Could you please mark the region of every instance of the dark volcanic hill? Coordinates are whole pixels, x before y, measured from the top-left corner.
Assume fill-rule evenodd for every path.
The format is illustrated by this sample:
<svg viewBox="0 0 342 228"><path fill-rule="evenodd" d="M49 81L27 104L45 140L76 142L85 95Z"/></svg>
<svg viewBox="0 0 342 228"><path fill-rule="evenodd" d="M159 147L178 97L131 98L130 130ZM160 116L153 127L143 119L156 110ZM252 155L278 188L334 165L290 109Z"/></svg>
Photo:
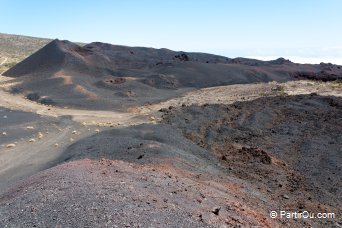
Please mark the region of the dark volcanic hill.
<svg viewBox="0 0 342 228"><path fill-rule="evenodd" d="M23 60L34 53L52 41L52 39L34 37L28 36L8 34L0 33L0 62L3 62L3 65L0 64L0 74L1 74ZM83 46L83 43L76 43L79 45Z"/></svg>
<svg viewBox="0 0 342 228"><path fill-rule="evenodd" d="M272 61L264 61L241 58L231 59L226 57L202 53L196 53L178 52L166 49L155 49L151 48L119 46L97 42L88 44L83 47L68 41L54 40L38 51L4 73L4 75L16 78L21 83L14 88L12 92L20 92L37 101L62 105L99 109L119 109L123 106L138 105L148 102L154 102L175 96L190 88L201 88L221 85L275 81L284 81L296 79L305 79L334 80L342 78L342 68L331 64L307 65L296 64L282 58Z"/></svg>
<svg viewBox="0 0 342 228"><path fill-rule="evenodd" d="M158 49L139 47L132 47L120 46L96 42L88 44L83 47L68 41L54 40L25 60L6 72L5 75L15 77L36 73L57 71L62 69L65 70L78 71L86 73L90 73L95 70L101 70L103 74L110 73L117 70L122 70L148 68L152 68L159 65L181 61L185 62L190 61L204 63L227 63L231 60L225 57L208 54L198 53L191 53L177 52L166 49Z"/></svg>

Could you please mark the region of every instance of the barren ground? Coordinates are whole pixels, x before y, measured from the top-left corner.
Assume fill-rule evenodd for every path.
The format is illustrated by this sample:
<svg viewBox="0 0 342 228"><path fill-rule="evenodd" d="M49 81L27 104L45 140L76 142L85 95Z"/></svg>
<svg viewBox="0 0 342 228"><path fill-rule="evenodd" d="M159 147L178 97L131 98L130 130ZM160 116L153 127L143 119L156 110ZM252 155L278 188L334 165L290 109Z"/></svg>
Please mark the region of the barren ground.
<svg viewBox="0 0 342 228"><path fill-rule="evenodd" d="M9 93L10 79L0 75L0 134L0 158L0 225L12 227L90 226L113 227L163 226L184 227L261 226L266 227L341 226L341 220L303 220L269 219L269 210L305 210L341 213L341 178L341 137L341 103L342 89L340 83L332 82L297 81L284 83L267 83L221 86L190 91L176 98L161 102L132 107L125 112L84 110L43 105ZM6 148L10 144L15 144L14 148ZM324 152L329 154L322 158Z"/></svg>

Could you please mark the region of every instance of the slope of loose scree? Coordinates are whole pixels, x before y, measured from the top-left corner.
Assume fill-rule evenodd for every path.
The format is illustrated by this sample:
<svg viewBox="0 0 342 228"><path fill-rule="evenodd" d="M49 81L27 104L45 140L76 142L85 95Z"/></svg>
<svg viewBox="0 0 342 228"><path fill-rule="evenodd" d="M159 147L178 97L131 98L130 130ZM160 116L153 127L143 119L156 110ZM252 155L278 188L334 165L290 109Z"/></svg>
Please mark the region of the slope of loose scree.
<svg viewBox="0 0 342 228"><path fill-rule="evenodd" d="M113 160L122 160L133 163L144 164L173 163L177 166L190 169L194 171L199 168L196 164L201 168L198 170L207 171L211 169L211 165L214 164L213 159L216 160L213 156L211 156L198 146L194 146L190 141L183 137L180 131L168 125L158 125L145 124L121 129L116 129L103 132L81 140L68 147L58 160L61 162L65 161L78 160L87 158L92 159L96 159L103 158Z"/></svg>
<svg viewBox="0 0 342 228"><path fill-rule="evenodd" d="M100 133L77 142L69 147L57 161L69 161L69 163L63 164L37 174L33 176L0 194L0 211L2 215L0 222L2 226L10 225L19 226L91 226L95 224L99 226L119 226L197 227L207 227L224 225L271 226L274 222L266 218L263 213L258 211L256 203L244 204L242 196L246 195L241 191L239 185L229 178L216 157L184 138L179 130L167 125L145 125L113 130Z"/></svg>
<svg viewBox="0 0 342 228"><path fill-rule="evenodd" d="M333 212L337 215L341 214L342 164L341 157L342 140L341 136L342 128L342 103L341 98L333 97L323 97L312 94L286 97L260 98L254 101L236 103L232 105L209 105L184 107L180 109L164 110L164 122L180 128L185 136L201 147L210 151L223 161L225 166L232 170L233 175L251 184L261 191L269 194L274 201L273 206L275 208L292 211ZM317 220L312 223L321 222L326 222Z"/></svg>

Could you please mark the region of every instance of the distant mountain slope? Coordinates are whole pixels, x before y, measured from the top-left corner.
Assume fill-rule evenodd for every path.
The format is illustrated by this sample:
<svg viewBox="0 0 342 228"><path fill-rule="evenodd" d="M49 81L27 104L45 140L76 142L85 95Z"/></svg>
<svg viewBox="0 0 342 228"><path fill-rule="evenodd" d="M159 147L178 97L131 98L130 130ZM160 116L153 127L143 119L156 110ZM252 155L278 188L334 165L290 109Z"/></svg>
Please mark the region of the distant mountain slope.
<svg viewBox="0 0 342 228"><path fill-rule="evenodd" d="M38 50L47 44L52 41L51 39L39 38L27 36L16 35L6 34L0 33L0 54L6 55L27 56L31 55L34 52Z"/></svg>
<svg viewBox="0 0 342 228"><path fill-rule="evenodd" d="M0 33L0 74L13 66L27 57L47 44L52 41L50 39L39 38L26 36L8 34Z"/></svg>

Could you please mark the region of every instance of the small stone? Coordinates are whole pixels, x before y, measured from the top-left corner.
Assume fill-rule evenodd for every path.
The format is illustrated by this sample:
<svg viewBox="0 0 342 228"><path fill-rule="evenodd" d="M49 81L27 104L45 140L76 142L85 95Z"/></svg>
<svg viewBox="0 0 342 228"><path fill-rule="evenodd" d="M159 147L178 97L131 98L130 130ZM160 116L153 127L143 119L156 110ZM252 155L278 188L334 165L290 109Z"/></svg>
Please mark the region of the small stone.
<svg viewBox="0 0 342 228"><path fill-rule="evenodd" d="M33 130L35 128L32 126L27 126L26 129L29 130Z"/></svg>
<svg viewBox="0 0 342 228"><path fill-rule="evenodd" d="M77 131L75 130L71 132L73 133L71 134L77 134Z"/></svg>
<svg viewBox="0 0 342 228"><path fill-rule="evenodd" d="M216 214L214 215L219 215L219 212L221 208L219 207L215 207L212 209L212 213Z"/></svg>
<svg viewBox="0 0 342 228"><path fill-rule="evenodd" d="M60 145L57 143L53 145L56 147L58 147Z"/></svg>
<svg viewBox="0 0 342 228"><path fill-rule="evenodd" d="M33 138L29 139L29 142L33 142L37 141Z"/></svg>
<svg viewBox="0 0 342 228"><path fill-rule="evenodd" d="M151 121L154 121L155 119L154 115L153 117L152 115L150 118Z"/></svg>
<svg viewBox="0 0 342 228"><path fill-rule="evenodd" d="M40 131L38 134L38 139L42 139L43 137L43 135Z"/></svg>
<svg viewBox="0 0 342 228"><path fill-rule="evenodd" d="M13 142L12 144L8 144L7 143L6 148L12 148L16 146Z"/></svg>
<svg viewBox="0 0 342 228"><path fill-rule="evenodd" d="M6 136L8 134L6 132L2 132L2 135Z"/></svg>
<svg viewBox="0 0 342 228"><path fill-rule="evenodd" d="M168 111L168 109L166 108L162 108L158 111L160 112L167 113Z"/></svg>
<svg viewBox="0 0 342 228"><path fill-rule="evenodd" d="M283 198L288 199L289 199L289 196L285 194L284 193Z"/></svg>
<svg viewBox="0 0 342 228"><path fill-rule="evenodd" d="M95 129L95 132L98 133L101 131L99 129Z"/></svg>
<svg viewBox="0 0 342 228"><path fill-rule="evenodd" d="M144 156L144 154L143 154L138 157L136 158L138 159L142 159Z"/></svg>

